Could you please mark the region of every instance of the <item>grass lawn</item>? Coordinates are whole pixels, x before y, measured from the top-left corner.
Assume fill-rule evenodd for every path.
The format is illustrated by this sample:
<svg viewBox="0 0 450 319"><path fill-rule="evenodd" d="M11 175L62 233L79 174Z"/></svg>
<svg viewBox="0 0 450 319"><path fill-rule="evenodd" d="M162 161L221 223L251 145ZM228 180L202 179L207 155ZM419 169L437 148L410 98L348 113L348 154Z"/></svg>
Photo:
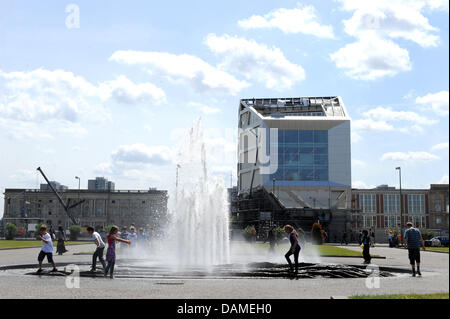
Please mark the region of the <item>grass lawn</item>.
<svg viewBox="0 0 450 319"><path fill-rule="evenodd" d="M362 257L362 250L358 251L329 245L317 245L307 244L304 248L305 253L312 255L316 253L322 256L343 256ZM267 243L256 243L247 245L252 245L255 249L268 250L270 245ZM275 246L276 251L284 252L288 250L290 245L285 243ZM378 256L376 255L370 254L373 256Z"/></svg>
<svg viewBox="0 0 450 319"><path fill-rule="evenodd" d="M449 293L447 292L448 293L444 293L422 294L402 294L382 295L362 295L350 296L349 299L449 299Z"/></svg>
<svg viewBox="0 0 450 319"><path fill-rule="evenodd" d="M42 244L40 240L0 240L0 249L3 248L14 248L33 247L40 247ZM67 241L66 240L65 245L73 245L91 243L90 241ZM57 242L53 240L53 245L56 246Z"/></svg>
<svg viewBox="0 0 450 319"><path fill-rule="evenodd" d="M426 250L429 251L433 251L444 252L449 253L449 247L426 247Z"/></svg>

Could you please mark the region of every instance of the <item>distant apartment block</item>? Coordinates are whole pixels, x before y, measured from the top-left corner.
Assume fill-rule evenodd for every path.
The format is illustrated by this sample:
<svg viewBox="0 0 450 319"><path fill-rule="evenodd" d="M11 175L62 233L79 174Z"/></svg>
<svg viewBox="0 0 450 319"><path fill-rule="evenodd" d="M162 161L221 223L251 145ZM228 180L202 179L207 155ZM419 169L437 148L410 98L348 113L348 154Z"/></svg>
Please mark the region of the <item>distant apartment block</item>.
<svg viewBox="0 0 450 319"><path fill-rule="evenodd" d="M59 182L54 181L50 181L50 183L53 187L54 189L58 191L62 190L63 191L68 189L68 187L59 183ZM51 189L49 185L45 183L46 184L40 184L40 190L45 191L51 191Z"/></svg>
<svg viewBox="0 0 450 319"><path fill-rule="evenodd" d="M94 179L88 180L88 190L109 190L114 191L115 185L115 183L103 177L97 177Z"/></svg>

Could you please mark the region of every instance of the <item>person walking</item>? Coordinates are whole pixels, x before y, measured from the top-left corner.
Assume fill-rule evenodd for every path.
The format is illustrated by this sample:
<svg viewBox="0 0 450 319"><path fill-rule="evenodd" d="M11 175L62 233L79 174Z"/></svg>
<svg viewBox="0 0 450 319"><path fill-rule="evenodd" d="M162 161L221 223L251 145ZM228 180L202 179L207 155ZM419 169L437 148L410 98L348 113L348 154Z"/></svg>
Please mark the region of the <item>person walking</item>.
<svg viewBox="0 0 450 319"><path fill-rule="evenodd" d="M405 249L408 249L408 255L410 263L412 270L412 276L415 278L416 274L415 263L417 266L417 275L421 276L420 265L421 261L420 254L420 246L425 250L424 242L419 229L413 227L413 224L409 221L406 226L407 228L405 232L404 237Z"/></svg>
<svg viewBox="0 0 450 319"><path fill-rule="evenodd" d="M388 234L388 238L389 246L391 248L393 247L392 238L392 233L389 229L387 236Z"/></svg>
<svg viewBox="0 0 450 319"><path fill-rule="evenodd" d="M290 267L290 271L292 274L293 270L293 267L290 258L291 255L294 255L295 269L295 274L298 274L298 259L301 248L298 239L298 235L294 228L290 225L285 225L284 228L285 231L288 235L289 241L290 239L291 246L289 250L285 255L285 257Z"/></svg>
<svg viewBox="0 0 450 319"><path fill-rule="evenodd" d="M58 255L64 255L62 254L68 251L65 247L65 243L66 239L65 233L62 226L58 226L58 231L56 235L57 243L57 251Z"/></svg>
<svg viewBox="0 0 450 319"><path fill-rule="evenodd" d="M119 237L118 234L118 227L116 226L112 226L108 235L107 234L108 247L106 255L106 260L108 264L107 264L104 275L106 277L110 272L110 278L113 279L114 277L113 272L114 274L114 268L116 259L116 255L115 251L116 247L115 243L117 241L125 243L129 245L130 241L129 240L125 240Z"/></svg>
<svg viewBox="0 0 450 319"><path fill-rule="evenodd" d="M368 231L367 230L363 230L362 233L361 245L363 246L363 252L364 264L370 264L371 259L370 252L370 236Z"/></svg>
<svg viewBox="0 0 450 319"><path fill-rule="evenodd" d="M106 269L106 265L105 261L103 257L104 247L105 249L105 244L102 239L99 233L94 231L94 227L87 227L87 231L90 236L92 236L93 241L96 245L96 249L93 255L92 260L91 272L95 272L96 270L96 266L97 258L98 258L102 265L104 270Z"/></svg>

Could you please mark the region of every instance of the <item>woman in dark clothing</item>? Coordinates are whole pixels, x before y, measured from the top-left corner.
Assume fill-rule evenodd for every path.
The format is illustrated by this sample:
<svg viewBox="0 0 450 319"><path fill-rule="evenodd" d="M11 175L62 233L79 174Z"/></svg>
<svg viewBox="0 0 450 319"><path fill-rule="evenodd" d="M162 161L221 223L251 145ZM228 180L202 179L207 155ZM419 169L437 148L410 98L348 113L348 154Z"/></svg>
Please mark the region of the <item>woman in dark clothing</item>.
<svg viewBox="0 0 450 319"><path fill-rule="evenodd" d="M56 236L57 242L57 253L60 255L68 251L65 247L65 241L66 239L64 231L62 227L60 225L58 228L58 232Z"/></svg>
<svg viewBox="0 0 450 319"><path fill-rule="evenodd" d="M285 231L288 235L289 241L290 239L291 246L289 250L285 255L285 257L290 267L290 272L293 272L293 268L292 263L290 259L290 257L293 253L294 257L295 265L295 274L299 273L298 272L298 259L301 248L299 244L298 238L298 234L297 233L293 227L289 225L283 226Z"/></svg>
<svg viewBox="0 0 450 319"><path fill-rule="evenodd" d="M370 236L367 230L363 230L362 233L362 237L361 242L363 246L363 252L364 264L370 264L371 259L370 252Z"/></svg>

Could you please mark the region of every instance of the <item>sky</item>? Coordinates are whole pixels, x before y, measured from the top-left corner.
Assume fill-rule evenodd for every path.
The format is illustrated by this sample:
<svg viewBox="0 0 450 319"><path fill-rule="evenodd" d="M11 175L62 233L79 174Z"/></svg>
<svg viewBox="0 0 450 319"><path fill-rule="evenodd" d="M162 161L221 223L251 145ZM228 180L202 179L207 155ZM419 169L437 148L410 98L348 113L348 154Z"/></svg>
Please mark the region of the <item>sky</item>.
<svg viewBox="0 0 450 319"><path fill-rule="evenodd" d="M352 120L352 187L369 188L382 184L398 186L397 166L402 166L402 188L428 188L431 183L448 183L449 123L449 9L447 0L384 0L372 1L350 0L320 1L170 1L40 1L2 0L0 5L0 192L7 188L38 188L43 181L36 169L39 165L48 177L72 188L78 188L77 176L81 177L81 187L86 188L88 179L103 176L115 182L117 189L173 189L179 148L188 129L200 117L204 128L208 162L212 173L224 177L227 185L236 184L236 147L239 99L258 97L341 96ZM4 203L0 198L0 217Z"/></svg>

